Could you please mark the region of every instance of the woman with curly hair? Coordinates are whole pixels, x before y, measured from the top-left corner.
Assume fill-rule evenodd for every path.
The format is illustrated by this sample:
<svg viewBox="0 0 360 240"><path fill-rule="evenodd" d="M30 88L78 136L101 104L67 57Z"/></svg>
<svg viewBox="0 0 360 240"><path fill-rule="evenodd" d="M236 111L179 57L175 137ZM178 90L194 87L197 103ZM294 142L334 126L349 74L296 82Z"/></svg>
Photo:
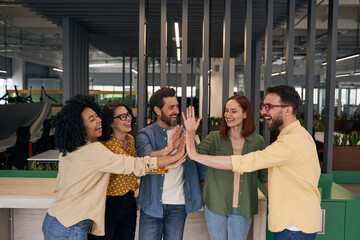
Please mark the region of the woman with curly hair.
<svg viewBox="0 0 360 240"><path fill-rule="evenodd" d="M107 191L105 214L105 236L101 236L89 235L89 239L93 240L108 239L112 239L133 240L135 236L137 211L136 198L135 200L134 192L138 187L137 180L137 176L133 174L110 174L110 179ZM129 134L133 129L134 125L134 117L131 109L126 106L125 104L117 102L112 102L107 104L103 107L102 118L102 126L103 132L101 137L99 138L106 147L113 152L119 154L136 157L136 153L134 137Z"/></svg>
<svg viewBox="0 0 360 240"><path fill-rule="evenodd" d="M102 135L102 122L99 117L100 111L100 107L94 102L94 98L84 95L77 95L66 102L61 111L57 114L55 136L55 140L61 153L59 157L59 172L57 177L56 198L52 206L48 210L43 223L44 240L67 239L79 239L83 240L87 239L87 234L90 229L93 235L104 235L104 218L106 194L110 173L123 174L134 174L140 176L144 175L152 169L156 169L160 167L176 167L184 161L184 143L174 155L164 157L152 158L149 157L137 158L114 153L96 140Z"/></svg>

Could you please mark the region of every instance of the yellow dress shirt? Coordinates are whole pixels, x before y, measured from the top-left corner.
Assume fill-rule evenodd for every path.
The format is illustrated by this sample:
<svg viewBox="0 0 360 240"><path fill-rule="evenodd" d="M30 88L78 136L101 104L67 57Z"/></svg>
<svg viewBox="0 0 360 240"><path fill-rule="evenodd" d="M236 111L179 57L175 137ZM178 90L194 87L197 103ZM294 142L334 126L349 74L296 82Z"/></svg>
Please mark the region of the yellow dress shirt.
<svg viewBox="0 0 360 240"><path fill-rule="evenodd" d="M81 147L63 157L60 153L59 160L59 172L57 178L57 195L54 202L48 211L49 215L57 218L65 227L69 227L83 220L88 219L93 220L92 234L97 235L104 235L104 224L105 206L107 187L108 186L110 173L123 174L129 174L133 172L138 176L144 175L151 169L157 169L157 158L144 157L140 158L128 157L123 155L111 153L103 144L96 142Z"/></svg>
<svg viewBox="0 0 360 240"><path fill-rule="evenodd" d="M293 224L305 233L314 233L321 230L321 196L317 188L319 179L321 173L315 144L310 134L300 125L299 121L295 121L284 128L280 133L276 141L263 150L250 153L243 156L232 156L233 171L238 172L251 172L260 169L268 168L269 213L268 218L269 231L278 232L287 228Z"/></svg>

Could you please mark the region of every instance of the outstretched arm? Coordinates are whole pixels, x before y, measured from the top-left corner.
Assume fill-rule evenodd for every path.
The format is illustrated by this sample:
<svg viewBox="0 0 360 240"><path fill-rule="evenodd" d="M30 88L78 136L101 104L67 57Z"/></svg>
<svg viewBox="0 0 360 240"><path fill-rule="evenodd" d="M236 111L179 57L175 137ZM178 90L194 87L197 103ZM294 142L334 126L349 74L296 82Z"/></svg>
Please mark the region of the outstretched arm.
<svg viewBox="0 0 360 240"><path fill-rule="evenodd" d="M192 131L188 131L187 129L186 134L186 150L189 158L202 164L210 167L219 169L228 170L233 170L231 156L214 156L198 154L195 147L194 140L194 132Z"/></svg>

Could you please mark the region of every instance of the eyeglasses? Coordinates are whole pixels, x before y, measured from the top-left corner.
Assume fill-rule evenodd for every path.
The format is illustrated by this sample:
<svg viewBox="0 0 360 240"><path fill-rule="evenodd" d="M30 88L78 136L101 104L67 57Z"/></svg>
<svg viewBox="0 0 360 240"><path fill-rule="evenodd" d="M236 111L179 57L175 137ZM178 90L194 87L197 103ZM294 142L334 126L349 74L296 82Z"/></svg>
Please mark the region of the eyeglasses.
<svg viewBox="0 0 360 240"><path fill-rule="evenodd" d="M283 107L281 108L286 107L290 107L287 105L277 105L267 104L261 103L261 108L264 108L266 112L267 110L268 112L271 108L278 107Z"/></svg>
<svg viewBox="0 0 360 240"><path fill-rule="evenodd" d="M128 117L132 118L132 117L128 111L127 113L121 114L117 116L114 117L114 119L117 118L121 120L121 121L125 121Z"/></svg>

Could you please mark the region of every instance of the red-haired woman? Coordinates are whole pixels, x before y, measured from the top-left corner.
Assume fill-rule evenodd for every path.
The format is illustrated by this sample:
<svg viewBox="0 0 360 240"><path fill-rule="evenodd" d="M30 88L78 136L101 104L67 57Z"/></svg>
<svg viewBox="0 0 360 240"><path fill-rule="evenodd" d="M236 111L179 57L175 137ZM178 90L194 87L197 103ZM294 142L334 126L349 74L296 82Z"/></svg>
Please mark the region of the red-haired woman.
<svg viewBox="0 0 360 240"><path fill-rule="evenodd" d="M246 240L253 216L257 214L258 206L257 182L258 178L267 192L267 171L266 169L248 173L240 174L227 170L223 170L207 167L203 192L203 200L205 204L205 216L209 233L211 239L222 240L232 239ZM221 155L238 155L260 150L264 148L264 139L258 134L254 133L255 129L255 125L253 113L249 100L245 96L235 95L227 100L224 107L220 131L213 131L199 144L196 147L197 152L201 154L212 155L216 156ZM193 106L187 109L187 118L183 113L184 123L187 130L194 131L199 124L200 118L196 123L195 119Z"/></svg>

